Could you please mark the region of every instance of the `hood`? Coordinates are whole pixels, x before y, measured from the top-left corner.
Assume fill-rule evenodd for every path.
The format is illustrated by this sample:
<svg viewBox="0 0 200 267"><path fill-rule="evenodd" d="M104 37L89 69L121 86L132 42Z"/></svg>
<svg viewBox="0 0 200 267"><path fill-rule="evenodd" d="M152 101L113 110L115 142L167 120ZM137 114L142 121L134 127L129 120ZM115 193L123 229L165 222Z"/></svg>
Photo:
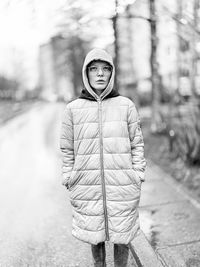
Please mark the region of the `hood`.
<svg viewBox="0 0 200 267"><path fill-rule="evenodd" d="M100 60L108 62L112 67L112 72L109 83L108 84L106 88L105 88L100 96L101 100L102 99L110 97L114 97L119 95L118 92L115 91L113 87L114 87L115 69L112 58L105 50L99 49L93 49L87 54L85 59L84 62L82 70L82 76L84 87L84 89L82 90L80 98L85 98L91 100L97 100L99 97L93 90L90 85L88 80L87 73L87 68L88 64L94 60Z"/></svg>

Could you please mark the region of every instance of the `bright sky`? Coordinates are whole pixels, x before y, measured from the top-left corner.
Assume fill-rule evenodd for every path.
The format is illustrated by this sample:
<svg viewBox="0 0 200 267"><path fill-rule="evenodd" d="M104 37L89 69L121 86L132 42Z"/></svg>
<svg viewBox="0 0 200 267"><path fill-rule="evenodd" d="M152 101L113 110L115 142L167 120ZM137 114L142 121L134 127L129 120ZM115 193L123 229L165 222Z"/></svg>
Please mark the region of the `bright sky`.
<svg viewBox="0 0 200 267"><path fill-rule="evenodd" d="M0 7L0 30L4 38L0 43L9 44L13 44L22 47L32 46L33 44L37 44L47 40L51 34L56 22L55 11L60 7L64 0L26 0L10 0L12 1L1 0Z"/></svg>
<svg viewBox="0 0 200 267"><path fill-rule="evenodd" d="M55 10L59 5L59 0L54 1L46 0L41 1L37 0L13 0L11 1L1 0L0 5L0 34L1 38L0 43L0 72L6 74L11 75L15 72L16 66L20 64L19 61L23 61L23 66L26 70L29 77L30 83L34 83L37 78L36 67L37 69L37 53L39 44L47 41L53 32L53 23L55 23L53 16L53 9Z"/></svg>
<svg viewBox="0 0 200 267"><path fill-rule="evenodd" d="M114 0L72 0L0 0L0 60L0 73L4 73L10 75L14 72L17 64L19 65L19 61L22 60L25 64L25 69L32 71L32 80L36 79L36 75L33 70L37 70L37 60L36 62L38 47L40 44L48 41L49 37L53 35L56 30L56 26L62 18L59 11L63 11L64 8L67 12L71 6L82 7L90 17L94 19L97 17L107 18L111 17L114 11ZM99 38L97 44L102 47L107 43L112 42L112 34L110 29L106 26L108 22L101 20L96 31L98 32ZM88 18L86 15L82 22L84 27ZM136 0L121 0L121 2L133 2Z"/></svg>

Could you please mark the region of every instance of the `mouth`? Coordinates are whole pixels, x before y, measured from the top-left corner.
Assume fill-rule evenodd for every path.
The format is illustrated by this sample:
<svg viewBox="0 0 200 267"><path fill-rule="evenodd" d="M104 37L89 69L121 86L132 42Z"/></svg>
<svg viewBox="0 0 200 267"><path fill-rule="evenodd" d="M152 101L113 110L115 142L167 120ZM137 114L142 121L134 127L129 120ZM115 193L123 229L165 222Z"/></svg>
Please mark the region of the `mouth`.
<svg viewBox="0 0 200 267"><path fill-rule="evenodd" d="M101 83L99 84L104 83L105 83L105 80L97 80L96 83Z"/></svg>

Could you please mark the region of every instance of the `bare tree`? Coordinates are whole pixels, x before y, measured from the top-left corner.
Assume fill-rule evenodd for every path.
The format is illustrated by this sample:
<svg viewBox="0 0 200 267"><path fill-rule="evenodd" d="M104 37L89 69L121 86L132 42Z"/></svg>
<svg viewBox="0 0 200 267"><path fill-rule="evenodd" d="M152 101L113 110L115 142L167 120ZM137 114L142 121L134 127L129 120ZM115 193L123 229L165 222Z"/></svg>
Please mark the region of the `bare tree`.
<svg viewBox="0 0 200 267"><path fill-rule="evenodd" d="M177 46L176 53L177 61L176 59L177 64L176 69L177 67L177 93L180 94L180 84L181 68L180 64L181 62L181 54L180 50L181 44L181 26L180 21L182 14L182 2L181 0L177 0L177 8L176 23L177 37L177 41L178 45Z"/></svg>
<svg viewBox="0 0 200 267"><path fill-rule="evenodd" d="M138 82L136 78L136 75L134 65L134 61L133 56L134 58L133 43L133 39L132 26L132 22L133 16L131 12L131 10L132 4L127 4L126 8L125 8L127 20L127 44L129 59L129 64L130 72L131 80L130 78L132 94L134 101L137 107L139 107L139 100L137 88L138 84Z"/></svg>
<svg viewBox="0 0 200 267"><path fill-rule="evenodd" d="M156 132L158 130L158 126L160 122L159 101L160 103L160 80L158 72L157 51L157 46L158 40L157 36L156 19L155 0L149 0L150 20L151 41L151 52L150 61L151 69L152 89L152 111L151 130L152 132Z"/></svg>
<svg viewBox="0 0 200 267"><path fill-rule="evenodd" d="M192 32L191 45L191 70L190 74L191 86L192 94L195 99L196 95L196 87L195 78L197 75L197 55L196 48L197 38L197 34L195 30L199 30L197 29L198 23L198 18L199 4L199 0L194 0L193 3L193 26L194 28Z"/></svg>
<svg viewBox="0 0 200 267"><path fill-rule="evenodd" d="M67 67L68 76L70 77L73 87L74 94L77 96L80 92L82 85L82 66L85 55L90 48L92 40L93 33L89 34L85 34L84 30L87 25L83 27L81 22L87 14L82 9L79 1L69 1L70 6L63 7L63 10L60 11L63 17L61 22L59 25L59 31L60 35L64 37L64 45L60 50L60 56L65 59L60 63Z"/></svg>
<svg viewBox="0 0 200 267"><path fill-rule="evenodd" d="M115 86L118 91L119 84L118 80L119 72L119 40L118 23L118 16L119 18L118 11L118 7L119 5L118 0L115 0L115 13L113 17L112 18L113 25L114 37L114 49L115 53L114 62L116 70L115 81Z"/></svg>

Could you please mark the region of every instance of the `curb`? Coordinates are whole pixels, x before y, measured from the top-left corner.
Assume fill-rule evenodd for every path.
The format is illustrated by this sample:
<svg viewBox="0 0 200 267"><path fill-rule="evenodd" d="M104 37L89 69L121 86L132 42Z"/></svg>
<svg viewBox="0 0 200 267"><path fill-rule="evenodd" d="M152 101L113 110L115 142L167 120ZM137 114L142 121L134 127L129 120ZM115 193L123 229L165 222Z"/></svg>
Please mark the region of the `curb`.
<svg viewBox="0 0 200 267"><path fill-rule="evenodd" d="M166 267L166 265L160 257L159 255L152 247L142 231L143 230L140 230L136 237L132 240L129 246L131 252L137 265L137 267Z"/></svg>

